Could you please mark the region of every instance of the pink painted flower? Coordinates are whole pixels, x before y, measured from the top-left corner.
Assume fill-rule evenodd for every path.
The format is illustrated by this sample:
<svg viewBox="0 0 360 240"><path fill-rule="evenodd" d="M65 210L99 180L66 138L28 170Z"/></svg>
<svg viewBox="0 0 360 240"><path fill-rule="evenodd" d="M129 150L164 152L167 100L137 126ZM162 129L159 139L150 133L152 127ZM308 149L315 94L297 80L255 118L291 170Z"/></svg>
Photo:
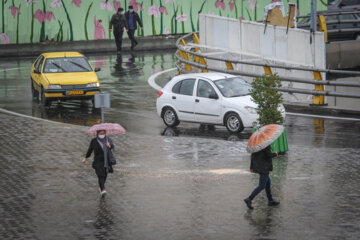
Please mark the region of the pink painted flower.
<svg viewBox="0 0 360 240"><path fill-rule="evenodd" d="M143 9L140 3L138 2L135 1L137 0L131 0L129 3L129 5L133 6L134 11L137 12L139 7L140 11L143 11Z"/></svg>
<svg viewBox="0 0 360 240"><path fill-rule="evenodd" d="M51 11L47 12L45 12L45 21L48 20L46 21L51 21L51 19L57 20L56 19L54 13Z"/></svg>
<svg viewBox="0 0 360 240"><path fill-rule="evenodd" d="M11 13L15 19L16 15L20 15L21 14L20 9L12 5L12 6L9 7L10 11L11 9Z"/></svg>
<svg viewBox="0 0 360 240"><path fill-rule="evenodd" d="M169 15L168 14L167 10L165 6L163 6L159 8L160 13L165 13L165 15Z"/></svg>
<svg viewBox="0 0 360 240"><path fill-rule="evenodd" d="M3 44L9 44L10 42L10 40L8 36L4 33L0 33L0 42Z"/></svg>
<svg viewBox="0 0 360 240"><path fill-rule="evenodd" d="M217 8L221 7L222 10L225 10L225 5L224 0L217 0L215 3L215 7Z"/></svg>
<svg viewBox="0 0 360 240"><path fill-rule="evenodd" d="M169 29L165 29L164 33L165 35L169 35L170 34L170 30Z"/></svg>
<svg viewBox="0 0 360 240"><path fill-rule="evenodd" d="M241 20L247 20L243 17L238 18Z"/></svg>
<svg viewBox="0 0 360 240"><path fill-rule="evenodd" d="M34 4L38 2L34 0L24 0L27 6L28 6L32 3L34 3Z"/></svg>
<svg viewBox="0 0 360 240"><path fill-rule="evenodd" d="M250 9L253 10L255 9L255 0L248 0L248 1L250 4Z"/></svg>
<svg viewBox="0 0 360 240"><path fill-rule="evenodd" d="M165 4L172 2L171 1L171 0L165 0ZM172 0L173 3L176 5L176 3L177 5L176 0Z"/></svg>
<svg viewBox="0 0 360 240"><path fill-rule="evenodd" d="M234 10L235 4L235 0L229 0L228 4L231 12Z"/></svg>
<svg viewBox="0 0 360 240"><path fill-rule="evenodd" d="M94 24L95 28L94 33L94 40L101 39L106 39L106 33L105 29L102 24L102 20L101 19L97 20L95 15L94 18Z"/></svg>
<svg viewBox="0 0 360 240"><path fill-rule="evenodd" d="M50 5L51 8L55 8L56 7L61 8L62 6L62 4L60 0L53 0L53 1Z"/></svg>
<svg viewBox="0 0 360 240"><path fill-rule="evenodd" d="M121 6L121 3L115 0L113 0L113 4L116 12Z"/></svg>
<svg viewBox="0 0 360 240"><path fill-rule="evenodd" d="M80 6L82 2L82 0L72 0L72 6L74 3L77 7L81 7Z"/></svg>
<svg viewBox="0 0 360 240"><path fill-rule="evenodd" d="M104 0L104 1L100 3L100 7L102 10L107 9L108 11L112 11L113 9L112 5L110 4L108 0Z"/></svg>
<svg viewBox="0 0 360 240"><path fill-rule="evenodd" d="M185 14L181 14L183 15L178 15L176 18L176 19L178 23L183 22L185 22L187 19L187 15Z"/></svg>
<svg viewBox="0 0 360 240"><path fill-rule="evenodd" d="M272 3L277 2L281 2L281 0L272 0L271 4Z"/></svg>
<svg viewBox="0 0 360 240"><path fill-rule="evenodd" d="M52 11L46 12L41 11L43 10L38 9L34 14L34 18L38 20L40 24L41 23L42 23L46 21L51 21L51 19L57 20L56 19L54 13Z"/></svg>
<svg viewBox="0 0 360 240"><path fill-rule="evenodd" d="M158 7L155 5L151 6L150 6L148 10L148 14L149 16L154 15L155 17L159 17L160 16L160 12Z"/></svg>

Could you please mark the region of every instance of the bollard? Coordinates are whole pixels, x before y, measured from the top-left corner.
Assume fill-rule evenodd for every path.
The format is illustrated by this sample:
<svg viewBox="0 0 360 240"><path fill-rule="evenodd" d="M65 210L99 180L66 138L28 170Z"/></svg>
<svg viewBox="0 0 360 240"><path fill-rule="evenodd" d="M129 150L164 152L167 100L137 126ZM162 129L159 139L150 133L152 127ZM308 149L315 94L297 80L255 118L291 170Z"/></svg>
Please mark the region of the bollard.
<svg viewBox="0 0 360 240"><path fill-rule="evenodd" d="M225 63L228 70L234 70L233 64L231 62L227 61Z"/></svg>

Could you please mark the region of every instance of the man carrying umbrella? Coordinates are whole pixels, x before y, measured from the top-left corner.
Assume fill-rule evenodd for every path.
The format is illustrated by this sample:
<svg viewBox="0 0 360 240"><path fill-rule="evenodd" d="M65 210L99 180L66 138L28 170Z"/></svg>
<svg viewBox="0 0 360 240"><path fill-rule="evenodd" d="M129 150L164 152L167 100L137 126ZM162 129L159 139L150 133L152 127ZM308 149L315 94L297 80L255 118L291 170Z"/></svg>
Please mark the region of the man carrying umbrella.
<svg viewBox="0 0 360 240"><path fill-rule="evenodd" d="M252 201L264 188L268 199L268 206L275 206L279 204L279 202L274 200L271 193L271 182L269 172L273 170L272 158L278 157L278 152L271 152L270 144L280 136L284 129L281 125L271 124L270 125L266 125L257 130L250 138L248 144L247 151L252 153L251 158L250 171L254 172L259 174L259 184L253 191L248 198L244 199L244 201L249 209L253 209L252 205Z"/></svg>

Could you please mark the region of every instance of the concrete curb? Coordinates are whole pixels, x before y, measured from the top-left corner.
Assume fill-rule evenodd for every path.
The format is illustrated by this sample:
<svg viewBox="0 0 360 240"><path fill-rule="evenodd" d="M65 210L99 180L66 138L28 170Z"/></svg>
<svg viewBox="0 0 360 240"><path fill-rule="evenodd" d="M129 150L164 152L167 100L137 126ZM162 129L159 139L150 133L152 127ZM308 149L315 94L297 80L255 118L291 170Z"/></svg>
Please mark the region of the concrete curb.
<svg viewBox="0 0 360 240"><path fill-rule="evenodd" d="M34 57L39 55L44 52L61 51L77 51L84 54L109 53L116 53L116 45L114 40L94 40L90 41L45 42L30 44L14 44L0 45L0 58ZM139 44L133 51L137 52L142 51L174 50L176 49L176 41L180 35L170 35L168 36L163 36L137 37ZM130 39L125 38L126 34L124 34L123 45L123 52L130 52Z"/></svg>

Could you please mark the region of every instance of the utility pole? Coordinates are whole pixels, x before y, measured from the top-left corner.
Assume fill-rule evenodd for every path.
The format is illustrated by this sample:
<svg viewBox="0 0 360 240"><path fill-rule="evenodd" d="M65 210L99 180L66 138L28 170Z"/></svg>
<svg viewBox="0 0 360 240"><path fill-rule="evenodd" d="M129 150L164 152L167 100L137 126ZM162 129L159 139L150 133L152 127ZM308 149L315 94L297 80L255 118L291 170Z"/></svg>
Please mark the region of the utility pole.
<svg viewBox="0 0 360 240"><path fill-rule="evenodd" d="M310 15L311 19L311 31L313 32L317 31L317 0L311 0L311 17Z"/></svg>

